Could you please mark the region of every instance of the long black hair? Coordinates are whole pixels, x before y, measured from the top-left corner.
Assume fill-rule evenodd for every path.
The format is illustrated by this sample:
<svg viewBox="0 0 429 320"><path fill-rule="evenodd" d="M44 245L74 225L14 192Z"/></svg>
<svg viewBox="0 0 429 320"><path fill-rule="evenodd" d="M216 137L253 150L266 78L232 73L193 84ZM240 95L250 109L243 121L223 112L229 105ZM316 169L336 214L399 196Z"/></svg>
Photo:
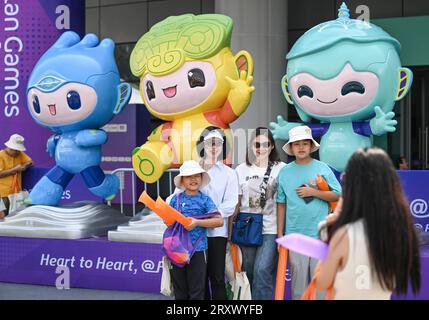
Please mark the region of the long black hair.
<svg viewBox="0 0 429 320"><path fill-rule="evenodd" d="M408 203L404 196L399 179L392 162L388 155L380 148L364 148L357 151L352 155L346 167L342 182L343 208L338 218L329 230L329 241L337 229L362 218L364 226L371 266L382 288L401 293L406 293L410 281L414 295L420 290L420 263L418 241Z"/></svg>
<svg viewBox="0 0 429 320"><path fill-rule="evenodd" d="M276 163L280 161L280 158L276 149L276 148L273 136L271 132L268 128L264 127L257 127L251 134L251 136L248 147L246 153L246 163L249 167L250 166L255 162L256 158L256 157L252 149L252 145L254 141L257 137L262 135L268 138L270 145L274 147L273 148L270 153L269 158L269 162Z"/></svg>

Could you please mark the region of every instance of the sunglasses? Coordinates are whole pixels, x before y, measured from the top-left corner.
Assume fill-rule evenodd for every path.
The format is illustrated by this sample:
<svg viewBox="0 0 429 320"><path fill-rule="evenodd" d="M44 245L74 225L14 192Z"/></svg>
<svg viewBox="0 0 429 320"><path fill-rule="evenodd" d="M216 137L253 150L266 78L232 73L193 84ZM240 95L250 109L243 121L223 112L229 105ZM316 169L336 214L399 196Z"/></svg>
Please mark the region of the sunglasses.
<svg viewBox="0 0 429 320"><path fill-rule="evenodd" d="M271 144L270 142L265 142L259 143L261 142L255 142L254 146L255 146L256 149L263 148L268 148L272 145Z"/></svg>
<svg viewBox="0 0 429 320"><path fill-rule="evenodd" d="M224 144L223 143L222 141L205 141L204 144L205 146L214 147L220 147Z"/></svg>

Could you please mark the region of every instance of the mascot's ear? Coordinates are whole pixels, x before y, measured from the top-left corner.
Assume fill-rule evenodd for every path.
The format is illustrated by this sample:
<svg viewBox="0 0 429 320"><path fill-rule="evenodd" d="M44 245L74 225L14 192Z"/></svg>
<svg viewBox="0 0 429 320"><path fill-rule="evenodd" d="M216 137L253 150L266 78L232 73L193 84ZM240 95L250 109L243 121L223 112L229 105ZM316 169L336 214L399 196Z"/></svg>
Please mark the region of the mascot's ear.
<svg viewBox="0 0 429 320"><path fill-rule="evenodd" d="M126 83L122 83L117 86L118 92L118 98L116 106L113 111L114 114L119 114L122 110L128 103L131 97L132 89L130 84Z"/></svg>
<svg viewBox="0 0 429 320"><path fill-rule="evenodd" d="M401 100L408 92L411 87L413 79L413 74L411 70L407 68L400 68L398 74L398 87L396 92L395 101Z"/></svg>
<svg viewBox="0 0 429 320"><path fill-rule="evenodd" d="M281 87L284 95L288 103L293 105L294 104L292 100L291 95L288 88L287 75L284 75L281 81Z"/></svg>
<svg viewBox="0 0 429 320"><path fill-rule="evenodd" d="M281 87L284 95L286 99L289 104L294 105L288 85L287 75L288 74L284 75L281 81ZM301 120L305 122L309 122L311 121L311 117L302 110L301 109L299 106L295 105L295 107L299 116Z"/></svg>
<svg viewBox="0 0 429 320"><path fill-rule="evenodd" d="M249 52L242 50L237 53L234 57L235 65L236 63L237 71L238 75L240 75L241 71L246 71L246 76L252 76L253 74L253 67L254 67L253 63L253 59Z"/></svg>

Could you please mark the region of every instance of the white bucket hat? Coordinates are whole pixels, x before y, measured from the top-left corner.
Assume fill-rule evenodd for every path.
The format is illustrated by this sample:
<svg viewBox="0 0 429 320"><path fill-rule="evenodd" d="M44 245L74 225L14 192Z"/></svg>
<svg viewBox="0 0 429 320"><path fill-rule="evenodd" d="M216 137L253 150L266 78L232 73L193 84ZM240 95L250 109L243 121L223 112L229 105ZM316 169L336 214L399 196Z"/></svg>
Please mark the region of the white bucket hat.
<svg viewBox="0 0 429 320"><path fill-rule="evenodd" d="M174 178L174 183L177 188L184 190L184 188L182 184L182 177L185 176L191 176L200 173L202 173L202 183L200 188L202 188L206 186L210 183L210 177L208 173L201 167L197 161L193 160L189 160L184 162L180 168L180 173L175 177Z"/></svg>
<svg viewBox="0 0 429 320"><path fill-rule="evenodd" d="M5 146L11 149L19 151L25 151L26 149L24 145L24 137L18 134L12 134L9 139L5 144Z"/></svg>
<svg viewBox="0 0 429 320"><path fill-rule="evenodd" d="M292 128L289 132L289 141L284 145L282 149L289 155L291 156L295 155L292 152L290 144L297 141L306 140L311 140L313 144L312 148L310 152L312 153L318 150L320 146L313 138L311 129L307 126L300 126Z"/></svg>

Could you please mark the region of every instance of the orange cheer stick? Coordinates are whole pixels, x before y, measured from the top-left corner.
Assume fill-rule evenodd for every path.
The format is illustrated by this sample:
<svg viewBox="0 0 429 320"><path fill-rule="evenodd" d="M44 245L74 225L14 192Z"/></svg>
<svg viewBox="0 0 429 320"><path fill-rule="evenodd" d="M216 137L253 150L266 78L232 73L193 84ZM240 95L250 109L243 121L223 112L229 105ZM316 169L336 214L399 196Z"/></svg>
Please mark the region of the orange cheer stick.
<svg viewBox="0 0 429 320"><path fill-rule="evenodd" d="M147 190L143 191L138 200L140 202L144 204L150 209L153 211L155 211L155 207L156 203L155 202L146 192L146 191Z"/></svg>
<svg viewBox="0 0 429 320"><path fill-rule="evenodd" d="M320 267L317 267L315 271L312 279L306 290L302 296L301 295L301 300L316 300L316 292L317 294L316 284L317 278L320 272ZM333 299L334 291L333 285L332 285L326 290L325 300L331 300Z"/></svg>
<svg viewBox="0 0 429 320"><path fill-rule="evenodd" d="M319 190L324 191L330 191L330 187L329 186L323 177L319 174L317 176L316 182L319 189ZM332 209L332 211L335 211L336 207L338 203L337 201L333 202L329 202L329 205Z"/></svg>
<svg viewBox="0 0 429 320"><path fill-rule="evenodd" d="M233 262L234 276L235 278L235 273L240 272L242 271L238 253L238 248L236 244L232 243L230 247L231 253L231 257Z"/></svg>
<svg viewBox="0 0 429 320"><path fill-rule="evenodd" d="M162 212L162 214L167 216L168 218L178 222L184 226L185 227L189 226L191 224L192 220L191 218L186 217L178 211L173 208L170 206L164 201L159 197L158 197L156 201L156 209Z"/></svg>
<svg viewBox="0 0 429 320"><path fill-rule="evenodd" d="M156 205L156 202L144 191L140 196L138 201L144 204L150 209L163 219L163 221L168 225L172 225L175 221L175 219L170 216L163 211L158 209Z"/></svg>
<svg viewBox="0 0 429 320"><path fill-rule="evenodd" d="M284 300L285 280L286 274L286 270L288 251L287 249L281 246L280 246L279 250L279 254L277 271L276 282L274 299L277 300Z"/></svg>

